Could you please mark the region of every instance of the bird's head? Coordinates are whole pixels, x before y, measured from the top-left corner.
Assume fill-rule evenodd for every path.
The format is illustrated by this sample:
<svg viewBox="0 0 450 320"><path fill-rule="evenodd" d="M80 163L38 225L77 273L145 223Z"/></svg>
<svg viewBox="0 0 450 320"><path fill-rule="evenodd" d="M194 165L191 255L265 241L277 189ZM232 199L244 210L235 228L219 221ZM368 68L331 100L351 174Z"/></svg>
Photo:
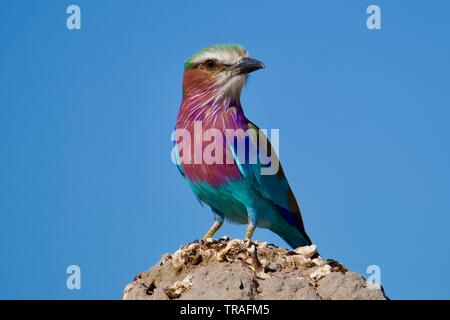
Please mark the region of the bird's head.
<svg viewBox="0 0 450 320"><path fill-rule="evenodd" d="M215 45L199 51L186 61L183 83L183 94L191 96L209 92L218 97L230 97L239 98L243 87L247 79L249 73L264 68L264 64L258 60L250 58L248 53L242 46L236 45Z"/></svg>

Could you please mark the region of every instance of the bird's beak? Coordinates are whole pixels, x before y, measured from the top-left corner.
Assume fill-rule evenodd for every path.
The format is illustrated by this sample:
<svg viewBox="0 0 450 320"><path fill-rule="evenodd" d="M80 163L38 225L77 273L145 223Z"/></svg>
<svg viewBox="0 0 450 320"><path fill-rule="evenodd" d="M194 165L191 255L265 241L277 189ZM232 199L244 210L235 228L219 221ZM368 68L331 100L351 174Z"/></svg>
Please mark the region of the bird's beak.
<svg viewBox="0 0 450 320"><path fill-rule="evenodd" d="M238 62L234 65L234 69L236 70L237 74L247 74L256 71L260 69L265 68L265 65L261 62L255 59L244 57Z"/></svg>

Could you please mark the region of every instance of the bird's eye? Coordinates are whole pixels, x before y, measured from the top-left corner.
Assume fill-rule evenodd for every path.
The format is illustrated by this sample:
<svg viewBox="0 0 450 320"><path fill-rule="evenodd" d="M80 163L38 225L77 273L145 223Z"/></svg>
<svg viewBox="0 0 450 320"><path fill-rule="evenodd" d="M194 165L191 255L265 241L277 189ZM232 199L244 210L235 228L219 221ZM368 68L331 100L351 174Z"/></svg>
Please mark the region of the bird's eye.
<svg viewBox="0 0 450 320"><path fill-rule="evenodd" d="M215 60L211 59L207 60L206 60L204 64L207 68L211 69L217 66L217 62Z"/></svg>

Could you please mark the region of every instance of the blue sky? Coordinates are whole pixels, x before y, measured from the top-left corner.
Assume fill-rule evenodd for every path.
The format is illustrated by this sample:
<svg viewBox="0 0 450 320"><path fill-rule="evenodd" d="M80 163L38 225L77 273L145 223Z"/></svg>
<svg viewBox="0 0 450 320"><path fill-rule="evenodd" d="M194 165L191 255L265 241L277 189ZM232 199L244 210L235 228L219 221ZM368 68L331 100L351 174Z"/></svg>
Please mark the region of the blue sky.
<svg viewBox="0 0 450 320"><path fill-rule="evenodd" d="M241 100L248 117L262 128L280 128L280 155L286 173L302 209L306 228L323 255L337 260L363 275L368 265L379 264L386 293L393 299L450 298L450 279L444 271L450 262L449 244L450 210L450 125L450 49L447 1L332 1L179 1L1 1L0 19L0 298L51 298L120 299L123 288L138 273L152 266L163 253L175 251L179 246L202 236L212 223L212 214L198 203L170 160L171 136L181 98L182 65L185 59L200 48L217 43L241 43L267 68L252 75ZM377 3L382 9L382 30L371 31L366 28L366 7ZM66 7L72 3L81 6L82 30L69 31L66 27ZM67 290L65 267L73 264L81 266L82 290ZM246 227L226 224L218 234L242 238ZM285 245L274 233L257 229L254 238Z"/></svg>

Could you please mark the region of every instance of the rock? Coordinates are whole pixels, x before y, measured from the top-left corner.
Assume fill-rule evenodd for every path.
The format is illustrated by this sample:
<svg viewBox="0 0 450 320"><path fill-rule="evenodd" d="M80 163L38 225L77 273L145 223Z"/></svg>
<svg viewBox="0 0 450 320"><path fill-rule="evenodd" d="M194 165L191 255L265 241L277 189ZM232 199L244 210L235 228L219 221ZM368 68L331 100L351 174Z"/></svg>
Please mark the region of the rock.
<svg viewBox="0 0 450 320"><path fill-rule="evenodd" d="M306 267L306 268L310 267L314 265L311 259L303 256L301 255L290 255L292 256L287 256L287 261L296 267Z"/></svg>
<svg viewBox="0 0 450 320"><path fill-rule="evenodd" d="M330 274L331 270L331 266L329 265L325 265L317 269L310 273L310 277L313 281L317 282L329 274Z"/></svg>
<svg viewBox="0 0 450 320"><path fill-rule="evenodd" d="M356 273L349 271L344 274L337 272L332 272L321 280L319 282L317 292L323 299L340 300L348 299L357 300L385 300L387 299L382 288L380 290L376 289L368 289L366 281L363 277Z"/></svg>
<svg viewBox="0 0 450 320"><path fill-rule="evenodd" d="M320 257L318 258L312 259L312 261L314 264L315 265L320 267L325 265L325 261L321 258Z"/></svg>
<svg viewBox="0 0 450 320"><path fill-rule="evenodd" d="M289 250L264 242L253 241L231 240L227 237L216 240L196 241L183 246L174 253L162 256L159 262L149 270L136 276L133 282L125 287L123 299L167 300L172 299L236 299L240 300L281 299L305 299L310 300L333 299L387 299L382 289L370 289L363 277L346 269L342 264L330 259L325 261L319 256L315 245Z"/></svg>
<svg viewBox="0 0 450 320"><path fill-rule="evenodd" d="M234 249L240 246L240 241L235 239L234 239L230 241L229 241L225 248L217 253L217 260L220 261L224 261L229 252Z"/></svg>
<svg viewBox="0 0 450 320"><path fill-rule="evenodd" d="M294 250L297 253L305 257L306 258L311 258L317 254L317 246L313 244L309 246L299 247Z"/></svg>
<svg viewBox="0 0 450 320"><path fill-rule="evenodd" d="M180 297L182 293L190 289L192 285L192 276L188 275L181 281L177 281L171 286L165 288L164 291L168 298L171 299L176 299Z"/></svg>

